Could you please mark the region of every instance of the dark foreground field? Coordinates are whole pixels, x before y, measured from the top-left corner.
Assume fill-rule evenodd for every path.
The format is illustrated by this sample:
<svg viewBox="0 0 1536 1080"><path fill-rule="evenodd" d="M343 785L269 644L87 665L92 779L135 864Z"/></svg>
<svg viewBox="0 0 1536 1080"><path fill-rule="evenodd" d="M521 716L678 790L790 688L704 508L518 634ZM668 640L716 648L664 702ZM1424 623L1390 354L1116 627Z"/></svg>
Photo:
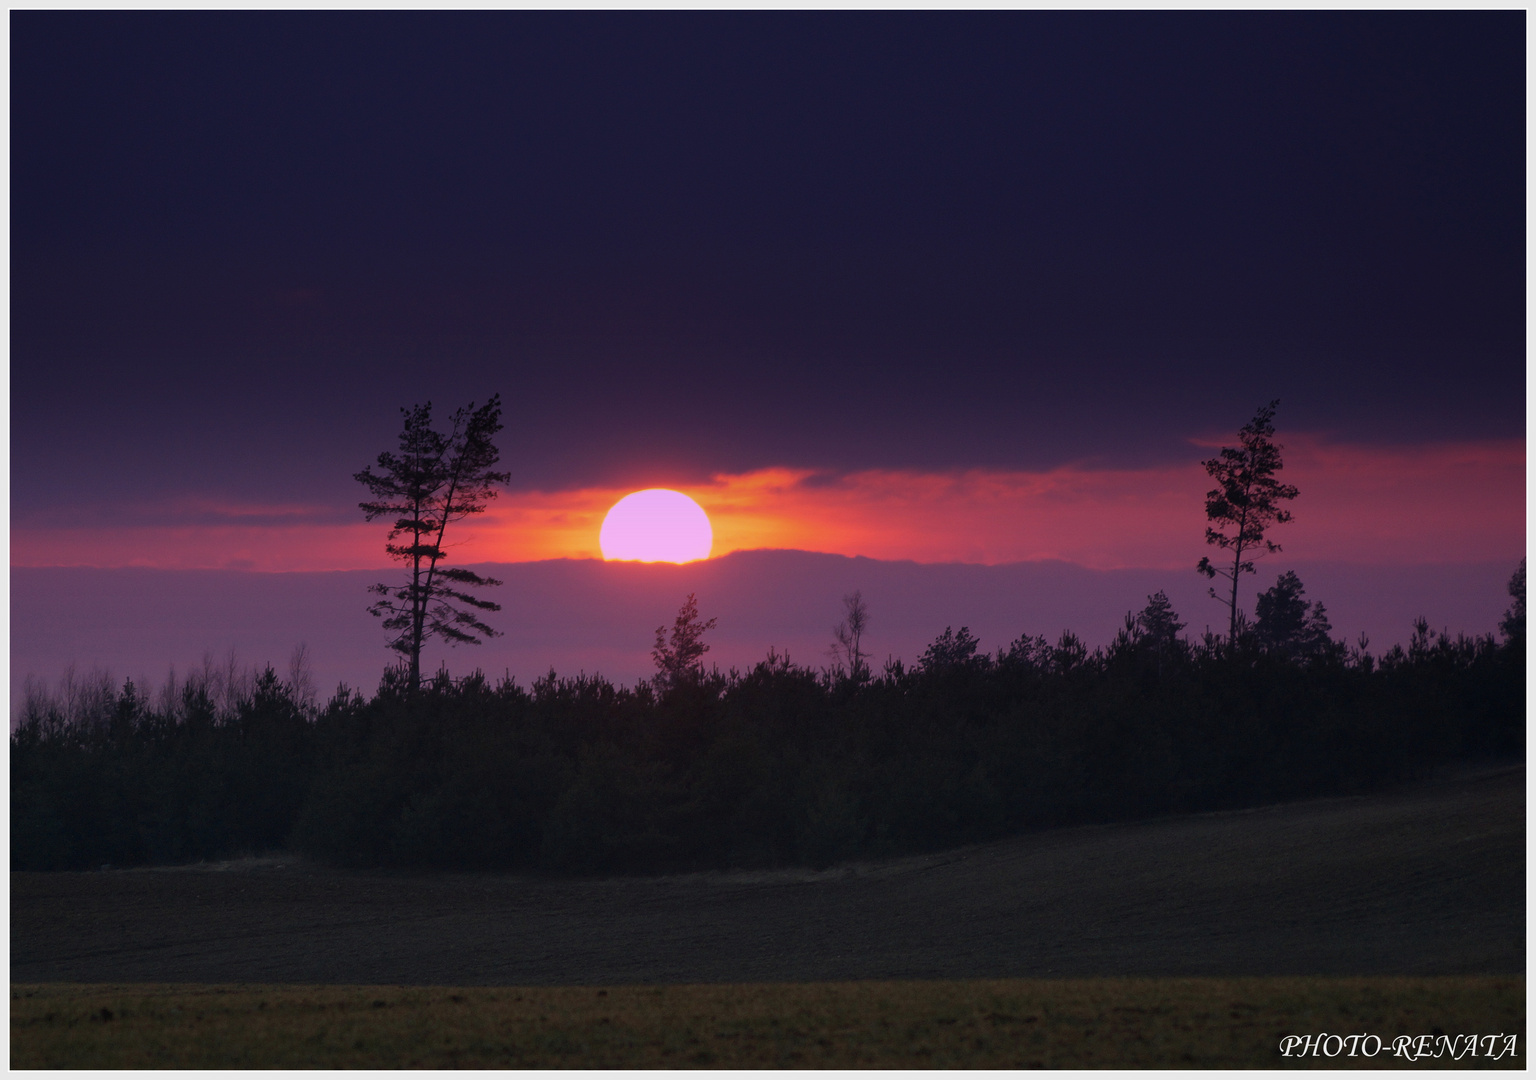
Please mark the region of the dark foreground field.
<svg viewBox="0 0 1536 1080"><path fill-rule="evenodd" d="M11 874L11 977L14 983L282 983L468 986L592 985L1117 976L1381 975L1521 974L1525 955L1525 768L1506 766L1373 795L1044 833L939 854L815 872L713 873L649 879L555 880L485 874L438 875L336 871L273 858L194 867L85 873Z"/></svg>
<svg viewBox="0 0 1536 1080"><path fill-rule="evenodd" d="M339 872L272 857L208 866L88 873L12 873L12 1067L985 1067L1524 1067L1524 768L1488 768L1377 795L1046 833L946 853L832 870L575 881L499 876ZM1380 1036L1388 1048L1369 1057L1281 1057L1282 1038L1326 1032ZM1392 1052L1393 1039L1417 1036L1416 1059Z"/></svg>
<svg viewBox="0 0 1536 1080"><path fill-rule="evenodd" d="M995 980L528 988L12 984L11 1065L15 1068L553 1068L798 1067L839 1068L1172 1068L1521 1068L1526 1061L1523 976L1362 977L1357 978ZM1342 1032L1303 1055L1297 1037Z"/></svg>

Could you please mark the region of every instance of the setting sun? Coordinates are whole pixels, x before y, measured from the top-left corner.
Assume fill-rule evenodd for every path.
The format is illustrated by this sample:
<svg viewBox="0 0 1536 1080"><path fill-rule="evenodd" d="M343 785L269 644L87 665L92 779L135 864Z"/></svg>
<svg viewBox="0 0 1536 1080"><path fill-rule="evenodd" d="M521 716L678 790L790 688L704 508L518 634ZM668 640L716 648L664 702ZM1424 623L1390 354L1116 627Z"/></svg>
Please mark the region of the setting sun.
<svg viewBox="0 0 1536 1080"><path fill-rule="evenodd" d="M599 545L605 560L665 561L681 563L707 558L712 550L713 532L707 515L695 501L682 493L665 489L646 489L623 497L608 511L600 531Z"/></svg>

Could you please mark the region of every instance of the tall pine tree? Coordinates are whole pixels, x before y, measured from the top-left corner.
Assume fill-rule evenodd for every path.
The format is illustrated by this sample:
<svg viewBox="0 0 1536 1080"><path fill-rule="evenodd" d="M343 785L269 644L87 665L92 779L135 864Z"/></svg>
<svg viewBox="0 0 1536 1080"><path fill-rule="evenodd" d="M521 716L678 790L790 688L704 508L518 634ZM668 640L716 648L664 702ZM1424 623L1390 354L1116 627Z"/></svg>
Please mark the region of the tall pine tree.
<svg viewBox="0 0 1536 1080"><path fill-rule="evenodd" d="M1273 475L1282 469L1281 446L1271 441L1275 431L1272 421L1278 405L1278 398L1258 410L1253 419L1239 431L1239 447L1222 449L1219 456L1201 463L1218 486L1206 494L1207 519L1219 528L1207 525L1206 542L1231 553L1230 565L1217 565L1203 556L1196 569L1210 579L1220 576L1231 582L1229 596L1220 597L1213 586L1209 595L1228 603L1230 616L1228 642L1235 645L1239 628L1238 589L1241 575L1255 573L1254 553L1279 553L1281 546L1265 538L1268 528L1291 520L1291 513L1279 505L1298 496L1298 488L1278 482Z"/></svg>
<svg viewBox="0 0 1536 1080"><path fill-rule="evenodd" d="M502 428L499 394L477 410L472 403L453 413L447 434L431 428L431 403L401 410L405 419L397 453L381 452L375 465L355 474L355 479L368 487L374 498L359 504L369 522L385 515L395 519L384 550L410 569L405 584L375 584L369 590L382 598L368 609L394 635L388 645L408 660L408 688L414 693L420 686L420 654L425 641L435 636L452 644L480 644L480 638L499 634L482 620L479 613L499 611L501 606L465 591L502 584L463 568L444 567L444 537L449 523L482 512L511 474L493 471L500 454L491 440Z"/></svg>

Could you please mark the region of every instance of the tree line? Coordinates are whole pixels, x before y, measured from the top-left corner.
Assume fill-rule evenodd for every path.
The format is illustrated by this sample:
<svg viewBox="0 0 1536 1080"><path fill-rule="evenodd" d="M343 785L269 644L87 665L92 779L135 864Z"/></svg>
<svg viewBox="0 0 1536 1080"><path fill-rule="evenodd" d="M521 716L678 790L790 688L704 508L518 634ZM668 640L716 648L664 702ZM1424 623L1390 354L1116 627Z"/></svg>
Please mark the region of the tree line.
<svg viewBox="0 0 1536 1080"><path fill-rule="evenodd" d="M966 627L946 629L911 667L896 659L871 672L845 618L845 663L809 668L773 652L748 671L704 669L704 621L693 598L657 636L657 677L628 688L596 676L545 676L530 684L437 672L413 689L408 665L390 668L371 697L343 687L321 705L270 669L234 691L193 678L155 702L133 683L66 702L42 693L29 699L11 739L12 869L73 869L214 859L283 848L334 864L597 873L806 864L916 852L1054 826L1251 805L1289 798L1355 791L1420 775L1450 760L1524 756L1524 564L1498 635L1445 636L1419 621L1409 643L1379 655L1327 636L1325 614L1291 574L1262 596L1254 624L1232 641L1208 634L1192 641L1164 595L1151 595L1107 646L1090 650L1074 635L1023 637L989 654ZM870 615L862 603L846 608L861 633Z"/></svg>

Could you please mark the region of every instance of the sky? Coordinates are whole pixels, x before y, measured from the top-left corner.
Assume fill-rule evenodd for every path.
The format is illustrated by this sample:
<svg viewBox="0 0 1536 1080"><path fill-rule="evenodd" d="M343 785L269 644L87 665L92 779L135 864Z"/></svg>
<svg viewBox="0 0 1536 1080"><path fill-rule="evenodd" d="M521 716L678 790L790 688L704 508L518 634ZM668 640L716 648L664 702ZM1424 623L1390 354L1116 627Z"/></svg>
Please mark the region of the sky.
<svg viewBox="0 0 1536 1080"><path fill-rule="evenodd" d="M401 407L431 400L440 413L501 393L508 489L453 549L466 563L591 558L605 507L643 486L686 490L712 515L717 552L770 547L922 564L1062 561L1096 571L1189 569L1203 553L1203 460L1273 398L1296 520L1275 533L1291 557L1373 567L1509 565L1525 554L1524 12L450 13L191 13L11 12L11 565L315 572L384 567L381 528L362 521L353 474L396 441Z"/></svg>

